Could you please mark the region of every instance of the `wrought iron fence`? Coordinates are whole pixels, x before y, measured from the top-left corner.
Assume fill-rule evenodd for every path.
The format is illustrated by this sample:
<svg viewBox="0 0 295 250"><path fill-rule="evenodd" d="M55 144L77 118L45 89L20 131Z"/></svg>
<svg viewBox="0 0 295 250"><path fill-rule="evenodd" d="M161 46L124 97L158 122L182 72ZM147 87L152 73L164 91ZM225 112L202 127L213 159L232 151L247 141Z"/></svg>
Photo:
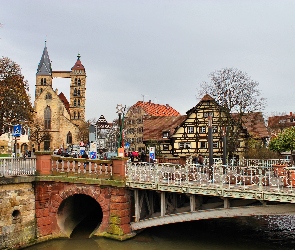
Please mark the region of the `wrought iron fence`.
<svg viewBox="0 0 295 250"><path fill-rule="evenodd" d="M289 192L295 188L295 167L290 167L286 164L282 165L277 165L278 161L273 160L269 160L266 162L254 161L246 161L244 165L234 166L218 164L217 163L210 167L208 165L190 164L183 165L167 163L138 163L128 162L126 168L126 182L132 182L158 184L163 184L179 186L214 186L220 188L226 188L253 189L262 191L279 190Z"/></svg>
<svg viewBox="0 0 295 250"><path fill-rule="evenodd" d="M0 158L0 176L2 177L17 176L31 175L35 175L36 171L36 158L25 158L27 159L22 158L2 157L4 158Z"/></svg>

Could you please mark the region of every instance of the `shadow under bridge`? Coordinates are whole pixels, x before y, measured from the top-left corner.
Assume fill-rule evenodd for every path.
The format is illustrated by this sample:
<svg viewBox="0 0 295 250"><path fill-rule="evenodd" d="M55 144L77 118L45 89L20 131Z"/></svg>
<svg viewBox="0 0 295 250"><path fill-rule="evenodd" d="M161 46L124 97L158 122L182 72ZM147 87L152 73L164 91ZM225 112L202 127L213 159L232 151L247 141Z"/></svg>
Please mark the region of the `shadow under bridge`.
<svg viewBox="0 0 295 250"><path fill-rule="evenodd" d="M103 215L102 210L100 206L95 199L91 197L84 194L76 194L69 197L62 202L58 210L57 222L59 227L63 233L72 238L89 238L94 231L99 227L102 221Z"/></svg>
<svg viewBox="0 0 295 250"><path fill-rule="evenodd" d="M211 196L191 194L179 193L134 189L134 220L131 224L131 227L134 231L150 227L189 221L231 217L251 216L262 215L272 215L295 214L295 204L290 204L275 202L268 202L251 199L240 199Z"/></svg>

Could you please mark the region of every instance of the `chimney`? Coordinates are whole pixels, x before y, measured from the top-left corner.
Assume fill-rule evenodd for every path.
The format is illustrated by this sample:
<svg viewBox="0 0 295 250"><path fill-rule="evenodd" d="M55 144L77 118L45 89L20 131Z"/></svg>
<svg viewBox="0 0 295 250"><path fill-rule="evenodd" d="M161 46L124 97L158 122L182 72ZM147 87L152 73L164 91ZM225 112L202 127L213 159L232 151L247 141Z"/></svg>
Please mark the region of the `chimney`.
<svg viewBox="0 0 295 250"><path fill-rule="evenodd" d="M293 116L292 112L290 112L290 116Z"/></svg>
<svg viewBox="0 0 295 250"><path fill-rule="evenodd" d="M166 104L166 105L167 110L170 106L169 104Z"/></svg>
<svg viewBox="0 0 295 250"><path fill-rule="evenodd" d="M149 100L149 105L151 102L151 100Z"/></svg>

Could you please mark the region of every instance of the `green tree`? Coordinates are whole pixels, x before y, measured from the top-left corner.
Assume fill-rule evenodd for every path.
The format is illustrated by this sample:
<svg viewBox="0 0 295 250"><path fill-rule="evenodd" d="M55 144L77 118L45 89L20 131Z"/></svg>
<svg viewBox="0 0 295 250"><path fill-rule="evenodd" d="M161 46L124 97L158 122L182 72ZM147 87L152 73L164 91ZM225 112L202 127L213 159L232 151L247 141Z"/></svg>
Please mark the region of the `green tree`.
<svg viewBox="0 0 295 250"><path fill-rule="evenodd" d="M27 81L26 81L21 73L21 69L20 66L10 59L6 57L2 57L0 60L0 136L4 131L6 124L13 124L13 125L21 123L28 122L32 119L32 113L33 109L30 101L29 90L29 86Z"/></svg>
<svg viewBox="0 0 295 250"><path fill-rule="evenodd" d="M290 151L292 156L292 153L295 148L295 127L290 127L285 129L275 137L271 139L269 145L269 149L276 152L285 152ZM291 156L292 163L293 165L293 159Z"/></svg>
<svg viewBox="0 0 295 250"><path fill-rule="evenodd" d="M224 119L220 125L227 128L227 151L230 155L234 153L238 146L238 139L243 130L242 126L244 115L251 112L262 111L265 107L266 99L262 97L258 88L259 83L251 79L246 73L234 68L224 68L209 74L210 82L203 82L200 86L199 92L198 94L200 98L207 94L209 94L219 105L223 107L229 118L235 118L233 119Z"/></svg>

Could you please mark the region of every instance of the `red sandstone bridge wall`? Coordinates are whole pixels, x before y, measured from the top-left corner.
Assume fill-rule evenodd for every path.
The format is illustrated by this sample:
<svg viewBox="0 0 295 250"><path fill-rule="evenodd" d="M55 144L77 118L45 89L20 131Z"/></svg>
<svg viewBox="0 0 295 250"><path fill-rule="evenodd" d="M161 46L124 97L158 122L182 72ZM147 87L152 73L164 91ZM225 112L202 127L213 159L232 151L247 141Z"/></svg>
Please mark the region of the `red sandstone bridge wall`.
<svg viewBox="0 0 295 250"><path fill-rule="evenodd" d="M56 182L44 182L36 182L36 211L37 233L37 237L40 239L45 239L69 236L64 232L61 229L58 224L58 213L61 203L69 197L78 194L83 194L92 197L101 207L103 214L102 222L97 230L93 233L94 235L105 236L122 240L132 236L130 224L131 212L131 207L130 190L115 187L94 185L79 184Z"/></svg>

